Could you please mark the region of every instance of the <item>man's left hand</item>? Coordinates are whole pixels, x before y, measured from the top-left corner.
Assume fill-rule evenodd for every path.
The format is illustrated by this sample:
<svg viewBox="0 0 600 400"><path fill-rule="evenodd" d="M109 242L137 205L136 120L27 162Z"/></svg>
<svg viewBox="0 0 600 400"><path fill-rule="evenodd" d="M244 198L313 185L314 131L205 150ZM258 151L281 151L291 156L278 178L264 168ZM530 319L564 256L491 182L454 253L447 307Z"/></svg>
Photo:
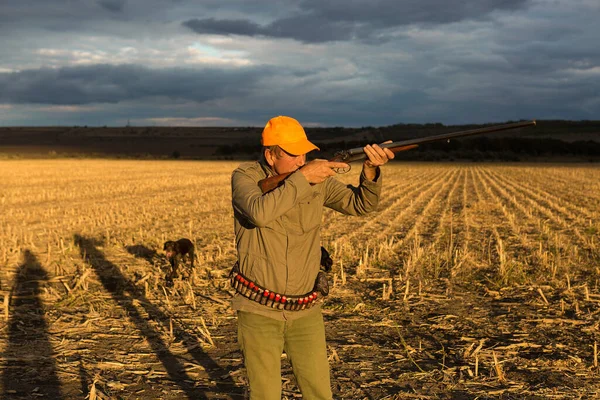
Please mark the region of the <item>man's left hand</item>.
<svg viewBox="0 0 600 400"><path fill-rule="evenodd" d="M364 151L367 157L363 164L363 170L365 174L366 178L372 181L376 178L377 174L377 168L387 163L387 162L395 157L395 154L390 150L386 148L382 148L376 144L371 145L364 146ZM388 141L384 143L391 143L391 141Z"/></svg>

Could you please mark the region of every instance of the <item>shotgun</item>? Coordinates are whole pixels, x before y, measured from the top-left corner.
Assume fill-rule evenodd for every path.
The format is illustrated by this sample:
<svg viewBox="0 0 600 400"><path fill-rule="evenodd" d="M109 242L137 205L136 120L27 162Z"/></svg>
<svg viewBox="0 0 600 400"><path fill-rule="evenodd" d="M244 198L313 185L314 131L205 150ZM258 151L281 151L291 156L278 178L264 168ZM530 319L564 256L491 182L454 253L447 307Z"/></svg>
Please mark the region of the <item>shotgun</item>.
<svg viewBox="0 0 600 400"><path fill-rule="evenodd" d="M522 122L512 123L456 132L394 142L379 144L380 147L389 149L395 153L410 150L415 148L422 144L439 141L449 140L455 138L470 136L519 128L536 125L536 120ZM329 161L349 163L366 159L366 155L363 148L360 147L336 152L333 157ZM269 192L277 187L293 172L282 174L266 178L258 182L260 188L263 193ZM341 173L347 172L349 169L336 170L336 172Z"/></svg>

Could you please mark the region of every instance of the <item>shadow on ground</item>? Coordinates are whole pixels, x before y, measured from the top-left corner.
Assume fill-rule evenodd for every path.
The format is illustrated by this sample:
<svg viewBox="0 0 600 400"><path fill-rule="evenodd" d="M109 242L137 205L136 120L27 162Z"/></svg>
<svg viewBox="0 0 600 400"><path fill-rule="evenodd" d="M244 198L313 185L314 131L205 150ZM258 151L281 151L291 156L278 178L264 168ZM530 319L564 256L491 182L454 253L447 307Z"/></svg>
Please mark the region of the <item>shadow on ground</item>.
<svg viewBox="0 0 600 400"><path fill-rule="evenodd" d="M104 244L96 239L75 235L74 239L75 243L80 249L81 256L90 264L103 286L111 295L114 301L127 312L129 318L141 335L145 337L154 352L164 367L171 381L181 388L189 399L208 399L210 394L226 395L233 399L243 398L243 388L236 385L229 373L230 371L222 367L206 353L202 349L201 344L196 337L188 332L186 328L146 298L144 292L125 276L116 265L107 260L103 253L98 249ZM161 334L149 321L154 321L169 330L172 322L173 335L184 343L190 356L207 371L208 377L207 382L202 385L187 374L182 358L171 353L167 345L161 338ZM135 305L133 301L144 309L148 316L142 315ZM143 254L150 254L144 250Z"/></svg>
<svg viewBox="0 0 600 400"><path fill-rule="evenodd" d="M23 264L19 266L16 272L12 295L13 299L8 326L8 345L2 357L4 365L3 381L4 393L3 399L19 399L42 398L59 400L63 398L57 373L57 368L53 349L49 339L48 326L45 316L44 306L40 298L40 294L44 285L48 280L48 275L33 253L29 250L25 250Z"/></svg>

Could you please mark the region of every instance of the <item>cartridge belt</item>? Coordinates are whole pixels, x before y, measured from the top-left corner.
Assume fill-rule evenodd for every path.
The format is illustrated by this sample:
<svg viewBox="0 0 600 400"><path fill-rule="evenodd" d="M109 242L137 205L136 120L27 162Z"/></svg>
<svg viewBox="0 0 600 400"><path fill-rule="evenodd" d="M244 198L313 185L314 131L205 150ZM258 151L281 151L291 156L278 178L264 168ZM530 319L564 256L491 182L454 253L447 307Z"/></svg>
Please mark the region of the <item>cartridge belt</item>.
<svg viewBox="0 0 600 400"><path fill-rule="evenodd" d="M283 295L267 289L250 280L241 273L238 268L238 264L236 263L230 273L230 283L237 293L251 300L261 304L275 309L295 311L308 309L315 305L318 297L319 290L315 284L315 289L303 295L295 296ZM323 278L319 276L316 281Z"/></svg>

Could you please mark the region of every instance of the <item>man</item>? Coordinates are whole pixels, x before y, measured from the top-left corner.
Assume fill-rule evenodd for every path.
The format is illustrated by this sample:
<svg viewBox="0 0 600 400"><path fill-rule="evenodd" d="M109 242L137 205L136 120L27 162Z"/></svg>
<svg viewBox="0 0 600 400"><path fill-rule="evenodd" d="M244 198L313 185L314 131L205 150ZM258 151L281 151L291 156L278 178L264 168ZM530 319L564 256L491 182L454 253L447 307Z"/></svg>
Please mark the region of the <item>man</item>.
<svg viewBox="0 0 600 400"><path fill-rule="evenodd" d="M381 173L379 167L395 157L393 153L376 145L369 145L364 148L367 158L363 165L358 188L352 188L332 178L335 174L332 168L347 168L348 164L323 160L306 161L306 153L319 148L309 141L302 126L294 118L279 116L269 120L262 133L263 157L261 161L241 165L232 173L232 198L238 261L232 282L237 292L231 303L238 316L238 340L242 349L249 380L251 399L281 400L281 355L285 350L304 399L332 399L323 319L317 293L314 288L321 258L320 228L324 206L349 215L363 215L374 210L378 204L381 188ZM278 187L264 194L257 183L269 176L291 173Z"/></svg>

